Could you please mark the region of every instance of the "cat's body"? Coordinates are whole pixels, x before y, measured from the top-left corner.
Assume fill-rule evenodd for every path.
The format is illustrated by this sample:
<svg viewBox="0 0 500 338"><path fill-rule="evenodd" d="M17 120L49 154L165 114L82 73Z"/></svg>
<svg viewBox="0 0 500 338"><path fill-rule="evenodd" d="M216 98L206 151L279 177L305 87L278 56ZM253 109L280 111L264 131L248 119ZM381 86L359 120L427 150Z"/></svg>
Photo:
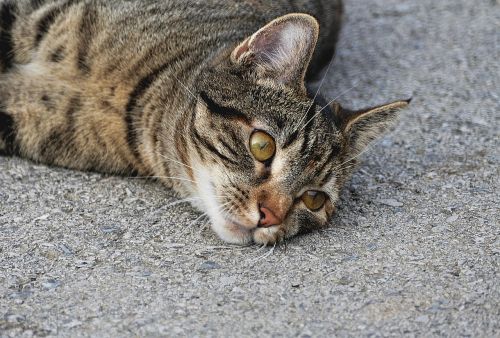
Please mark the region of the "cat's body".
<svg viewBox="0 0 500 338"><path fill-rule="evenodd" d="M303 0L261 1L256 0L236 1L217 0L199 1L173 0L166 1L72 0L0 0L0 152L23 156L36 161L75 169L144 176L154 176L186 197L193 197L196 205L209 214L213 223L227 223L221 228L214 224L215 231L225 240L243 243L250 241L272 243L309 226L260 226L270 219L284 223L304 186L332 185L324 192L331 198L319 223L325 223L332 211L338 192L351 170L340 168L335 175L332 168L349 160L359 146L348 147L348 138L341 139L342 129L352 122L340 107L324 110L334 116L324 116L306 95L303 83L306 67L313 58L307 77L314 77L332 56L339 31L342 11L340 0L308 1ZM255 130L263 130L273 136L278 148L273 156L273 163L255 161L249 153L247 140ZM300 152L308 161L278 179L279 171L291 164L284 160L292 155L280 152L304 136ZM314 19L302 14L283 17L257 36L255 32L274 19L293 12L305 12L317 18L322 28L319 34ZM307 168L313 168L323 166L312 175L322 179L310 185L311 177L303 180L296 177ZM303 215L293 221L315 224L319 221ZM306 134L326 124L332 124L312 137ZM232 202L224 199L240 201L230 210L218 210ZM214 172L219 172L222 178L213 179ZM312 56L316 38L319 46ZM375 135L366 137L363 146ZM279 189L274 197L268 192ZM261 118L259 111L269 115Z"/></svg>

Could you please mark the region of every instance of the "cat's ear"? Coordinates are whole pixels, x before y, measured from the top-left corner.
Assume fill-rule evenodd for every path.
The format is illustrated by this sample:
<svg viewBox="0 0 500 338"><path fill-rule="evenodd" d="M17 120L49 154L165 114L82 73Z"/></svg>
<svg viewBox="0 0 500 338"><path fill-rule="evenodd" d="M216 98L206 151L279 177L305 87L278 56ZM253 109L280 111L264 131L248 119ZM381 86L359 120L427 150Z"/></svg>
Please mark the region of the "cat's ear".
<svg viewBox="0 0 500 338"><path fill-rule="evenodd" d="M337 118L337 124L347 139L350 150L353 154L357 154L361 152L372 142L381 136L391 128L397 119L399 111L407 107L412 99L406 100L397 101L379 106L355 111L343 109L340 105L335 104L331 107Z"/></svg>
<svg viewBox="0 0 500 338"><path fill-rule="evenodd" d="M274 20L262 28L235 48L231 55L231 61L236 64L246 66L257 72L257 76L261 78L270 78L293 88L304 89L304 78L318 39L319 27L317 20L308 14L288 14Z"/></svg>

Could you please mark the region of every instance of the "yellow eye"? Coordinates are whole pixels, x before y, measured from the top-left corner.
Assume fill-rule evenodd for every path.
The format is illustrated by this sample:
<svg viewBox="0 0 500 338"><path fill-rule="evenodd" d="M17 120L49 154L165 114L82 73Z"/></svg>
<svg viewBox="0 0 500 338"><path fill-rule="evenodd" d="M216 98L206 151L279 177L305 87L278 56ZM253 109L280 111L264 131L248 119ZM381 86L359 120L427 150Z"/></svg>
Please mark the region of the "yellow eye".
<svg viewBox="0 0 500 338"><path fill-rule="evenodd" d="M314 191L310 190L312 191L307 191L303 194L301 198L307 208L313 211L317 211L323 207L326 201L326 194L323 192L318 191Z"/></svg>
<svg viewBox="0 0 500 338"><path fill-rule="evenodd" d="M264 132L260 131L255 131L250 138L250 150L252 154L258 161L263 162L267 161L273 157L275 153L276 149L276 145L274 139L268 134Z"/></svg>

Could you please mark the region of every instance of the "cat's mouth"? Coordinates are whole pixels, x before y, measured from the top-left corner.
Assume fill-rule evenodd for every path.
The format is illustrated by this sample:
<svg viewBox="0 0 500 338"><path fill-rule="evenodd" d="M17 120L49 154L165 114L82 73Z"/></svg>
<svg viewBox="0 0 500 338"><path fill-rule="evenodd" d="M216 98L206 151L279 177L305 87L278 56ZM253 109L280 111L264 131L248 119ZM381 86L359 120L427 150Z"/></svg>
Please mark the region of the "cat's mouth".
<svg viewBox="0 0 500 338"><path fill-rule="evenodd" d="M224 219L226 223L223 225L228 234L231 236L231 242L235 242L241 244L248 244L252 243L267 245L271 245L279 241L281 237L280 235L283 231L281 225L275 225L267 227L263 227L256 224L245 224L244 222L238 221L233 218L225 216Z"/></svg>

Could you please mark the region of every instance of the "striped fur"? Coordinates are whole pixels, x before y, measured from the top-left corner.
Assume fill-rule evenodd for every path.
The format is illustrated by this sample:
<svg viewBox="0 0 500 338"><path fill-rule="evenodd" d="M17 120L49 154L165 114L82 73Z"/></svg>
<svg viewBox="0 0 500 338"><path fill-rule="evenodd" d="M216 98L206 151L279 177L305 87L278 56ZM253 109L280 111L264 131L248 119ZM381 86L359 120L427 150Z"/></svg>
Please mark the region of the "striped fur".
<svg viewBox="0 0 500 338"><path fill-rule="evenodd" d="M306 94L305 81L314 79L333 55L340 27L342 8L340 0L225 1L145 0L141 1L99 0L0 0L0 154L24 156L35 161L74 169L158 177L166 186L174 188L180 195L198 198L194 204L210 216L215 231L226 241L238 243L254 242L271 244L302 231L324 225L333 212L340 188L351 172L352 158L375 137L385 131L403 102L374 110L350 112L335 104L325 108ZM259 163L249 154L248 139L255 129L264 130L275 138L278 150L270 163ZM298 197L306 190L323 190L330 198L323 209L313 212L306 209ZM269 228L258 228L261 203L266 203L287 216L283 223Z"/></svg>

